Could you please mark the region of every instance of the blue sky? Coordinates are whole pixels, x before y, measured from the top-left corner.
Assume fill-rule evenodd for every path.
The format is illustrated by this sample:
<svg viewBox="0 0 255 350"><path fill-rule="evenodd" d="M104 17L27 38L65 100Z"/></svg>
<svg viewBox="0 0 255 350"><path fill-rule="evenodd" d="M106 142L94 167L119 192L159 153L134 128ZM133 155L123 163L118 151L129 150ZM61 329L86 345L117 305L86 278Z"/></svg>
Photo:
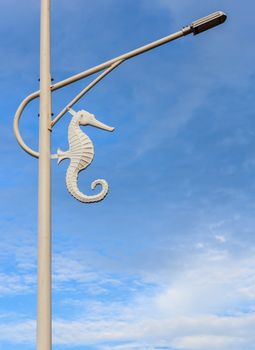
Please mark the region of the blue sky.
<svg viewBox="0 0 255 350"><path fill-rule="evenodd" d="M53 161L53 329L54 350L149 350L158 349L181 350L254 350L255 304L255 257L254 253L255 171L254 79L255 75L254 20L254 1L206 0L121 0L72 0L52 0L52 76L58 81L127 51L176 31L194 20L217 10L224 10L228 15L228 21L222 26L196 37L189 36L127 62L115 71L76 105L74 109L85 109L95 114L99 120L115 127L114 134L87 127L83 129L94 142L95 158L91 166L79 176L79 185L82 191L89 193L90 183L97 178L106 178L111 188L104 202L92 205L81 204L71 197L65 188L66 161L59 166ZM28 94L38 89L39 65L39 1L8 0L1 4L0 102L1 112L0 143L1 147L0 182L1 195L0 208L0 350L35 349L37 222L37 160L30 157L17 146L12 129L13 116L21 100ZM38 116L38 100L26 110L20 127L25 139L32 147L37 148ZM90 79L55 93L53 99L53 110L55 115ZM71 117L67 115L54 128L52 150L67 148L67 127Z"/></svg>

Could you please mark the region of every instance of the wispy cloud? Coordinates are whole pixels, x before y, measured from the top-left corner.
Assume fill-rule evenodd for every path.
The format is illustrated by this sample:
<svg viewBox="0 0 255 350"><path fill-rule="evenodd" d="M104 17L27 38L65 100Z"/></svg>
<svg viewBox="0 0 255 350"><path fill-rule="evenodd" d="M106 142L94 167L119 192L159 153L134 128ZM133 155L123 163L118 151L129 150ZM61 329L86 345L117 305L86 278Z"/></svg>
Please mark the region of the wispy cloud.
<svg viewBox="0 0 255 350"><path fill-rule="evenodd" d="M253 87L255 50L252 45L254 28L252 1L245 5L224 0L207 1L189 0L121 2L110 0L72 2L63 0L61 4L53 2L53 70L56 81L157 37L156 30L164 35L224 4L230 18L224 25L198 37L187 37L122 67L93 94L86 96L86 106L114 120L118 130L102 149L102 172L108 167L112 180L112 197L106 202L93 207L80 205L67 197L64 187L64 170L54 174L54 192L53 253L54 343L55 349L82 347L97 350L205 350L253 350L255 317L254 203L253 111L254 105ZM30 161L18 152L11 134L11 118L5 114L9 126L1 127L2 152L1 189L0 294L1 298L0 341L9 348L34 346L35 330L37 248L36 235L36 160ZM2 6L3 53L0 58L1 76L8 86L3 86L1 103L4 114L15 107L26 81L27 90L38 86L39 5L30 0L24 4L17 0L12 0ZM23 121L22 127L32 125L25 137L36 144L37 111L35 106L26 111L33 119ZM61 127L54 134L56 145L66 142L66 129ZM63 103L57 93L54 108ZM82 176L80 186L88 186Z"/></svg>
<svg viewBox="0 0 255 350"><path fill-rule="evenodd" d="M144 123L143 133L139 137L138 149L134 158L140 157L151 150L159 148L163 141L174 137L199 115L199 109L203 108L205 110L207 105L212 101L210 113L214 114L213 94L223 88L231 91L246 88L250 85L255 71L252 64L255 57L255 50L249 43L252 39L247 31L243 32L239 31L240 22L253 22L245 8L239 9L239 4L230 7L229 18L223 28L214 29L207 38L202 36L191 40L185 43L189 48L189 54L190 60L182 60L179 56L177 62L173 59L169 63L169 54L167 65L161 64L162 69L157 71L157 75L148 74L146 78L147 84L132 81L138 93L134 93L134 98L140 98L141 102L136 101L138 106L144 104L145 108L139 110L141 119L146 118L148 123ZM207 14L208 4L199 2L199 9L196 1L170 1L160 0L156 7L161 6L168 12L171 26L188 24L187 19L192 20ZM168 107L161 106L156 110L153 104L153 97L149 100L146 96L156 96L160 93L168 102ZM244 55L238 44L240 42L245 43L249 51ZM155 4L148 5L147 7L154 11ZM212 6L212 11L217 9L219 3ZM235 66L234 71L229 64L230 60ZM147 117L154 113L155 119ZM219 55L220 51L224 51L224 55ZM171 95L175 98L172 104ZM225 113L222 109L222 118ZM238 16L236 11L238 6ZM239 12L243 12L243 17ZM220 106L216 107L221 110Z"/></svg>
<svg viewBox="0 0 255 350"><path fill-rule="evenodd" d="M33 289L36 281L33 275L29 275L27 274L23 275L16 273L9 273L11 274L4 273L0 273L0 296L7 295L11 295L29 293L34 290Z"/></svg>
<svg viewBox="0 0 255 350"><path fill-rule="evenodd" d="M79 311L79 317L75 319L69 318L65 320L58 318L54 320L54 345L83 346L93 346L101 350L110 348L105 344L111 342L111 349L136 349L160 347L168 347L176 349L202 349L206 348L218 350L246 348L251 350L254 339L253 329L255 324L254 306L255 298L254 287L255 283L254 262L254 256L250 255L238 261L228 253L207 248L196 257L191 265L177 277L168 281L164 280L162 284L158 284L157 289L152 289L148 284L145 289L134 292L133 297L128 300L112 301L97 301L89 299L68 300L68 304ZM0 336L1 340L7 340L12 329L16 332L11 342L31 342L34 326L33 321L24 321L0 326L4 331ZM70 266L78 280L88 279L85 274L81 279L79 266L73 262ZM61 272L60 279L65 280Z"/></svg>

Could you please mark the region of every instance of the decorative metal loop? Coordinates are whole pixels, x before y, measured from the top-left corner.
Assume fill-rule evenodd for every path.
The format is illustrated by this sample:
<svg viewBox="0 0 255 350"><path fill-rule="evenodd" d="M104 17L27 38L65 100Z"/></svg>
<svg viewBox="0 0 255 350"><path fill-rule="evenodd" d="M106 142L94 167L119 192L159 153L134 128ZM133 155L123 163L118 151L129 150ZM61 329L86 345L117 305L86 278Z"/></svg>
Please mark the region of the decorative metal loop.
<svg viewBox="0 0 255 350"><path fill-rule="evenodd" d="M17 141L21 147L22 148L30 155L36 158L39 158L39 152L34 150L27 145L24 141L20 133L19 126L20 119L23 111L28 104L29 103L36 98L38 98L40 95L40 91L36 91L28 96L22 101L17 110L15 114L13 128L14 126L14 133L17 140Z"/></svg>

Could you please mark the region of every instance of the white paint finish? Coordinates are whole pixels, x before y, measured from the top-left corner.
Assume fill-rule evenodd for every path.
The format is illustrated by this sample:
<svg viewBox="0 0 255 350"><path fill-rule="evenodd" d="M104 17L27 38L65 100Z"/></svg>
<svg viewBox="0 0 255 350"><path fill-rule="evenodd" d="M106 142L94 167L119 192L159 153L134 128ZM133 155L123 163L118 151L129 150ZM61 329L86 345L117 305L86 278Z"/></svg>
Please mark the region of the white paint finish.
<svg viewBox="0 0 255 350"><path fill-rule="evenodd" d="M67 158L70 158L70 164L67 170L66 177L66 185L68 190L72 196L81 202L86 203L91 203L98 202L104 199L108 192L108 183L102 179L97 179L91 184L91 188L95 189L97 185L101 185L102 189L97 195L86 195L81 192L78 187L78 173L89 166L93 160L94 156L94 147L92 142L88 136L81 130L80 125L89 125L108 131L112 131L115 129L98 121L93 114L83 110L76 112L71 109L68 110L73 116L69 125L68 131L69 151L64 152L58 149L57 153L58 163Z"/></svg>
<svg viewBox="0 0 255 350"><path fill-rule="evenodd" d="M40 110L39 133L39 151L40 155L39 160L38 201L38 287L37 310L37 350L51 350L52 346L52 324L51 289L52 291L51 282L51 134L50 130L51 116L51 91L50 87L51 83L50 68L50 0L41 0L41 35L40 58Z"/></svg>
<svg viewBox="0 0 255 350"><path fill-rule="evenodd" d="M186 27L182 29L182 30L146 45L105 62L99 65L93 67L87 70L61 81L51 86L51 92L55 91L63 87L94 74L106 69L107 70L103 73L84 89L72 100L66 108L69 106L70 107L77 101L95 85L103 78L121 63L136 56L172 41L191 33L191 27ZM27 145L24 141L20 133L19 126L20 119L23 112L27 105L32 101L40 96L40 91L36 91L28 96L22 101L17 110L15 114L14 121L14 133L19 144L27 153L34 157L39 158L39 152L34 150ZM66 110L64 108L52 122L51 125L52 127L64 114ZM55 155L52 156L55 158Z"/></svg>

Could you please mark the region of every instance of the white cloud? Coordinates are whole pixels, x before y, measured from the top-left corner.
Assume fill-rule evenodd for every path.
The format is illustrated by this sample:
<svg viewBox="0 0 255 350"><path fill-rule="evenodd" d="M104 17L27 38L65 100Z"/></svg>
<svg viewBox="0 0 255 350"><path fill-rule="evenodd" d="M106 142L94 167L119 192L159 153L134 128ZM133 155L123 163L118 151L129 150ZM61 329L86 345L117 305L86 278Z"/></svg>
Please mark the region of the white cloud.
<svg viewBox="0 0 255 350"><path fill-rule="evenodd" d="M189 42L185 44L188 48L186 52L187 60L179 58L177 62L168 60L166 65L161 61L159 66L163 68L158 72L158 76L153 76L153 84L151 84L151 76L149 75L143 79L142 85L134 81L136 88L134 99L141 99L143 104L149 109L140 111L140 118L147 118L147 123L144 128L142 136L140 134L136 156L140 157L152 149L159 147L166 138L173 138L197 116L197 111L213 101L212 94L221 88L235 90L246 88L251 84L254 73L254 66L255 52L254 47L250 44L252 37L245 31L240 30L247 22L252 23L253 9L248 10L239 3L233 3L229 6L230 12L229 18L225 24L193 39L191 46ZM173 0L160 0L155 3L144 1L144 7L150 8L152 12L160 8L169 14L169 20L172 28L178 30L180 26L188 24L194 20L218 9L208 1L190 0L183 1ZM154 104L148 101L148 96L156 96L160 94L162 101L167 100L166 92L171 96L175 97L174 104L169 97L168 107L161 108L157 111L152 111ZM222 106L217 106L217 111L223 115L227 111L221 110ZM239 46L240 41L246 49L245 55ZM156 120L148 119L155 112ZM176 96L176 91L180 91L179 98ZM214 113L214 104L210 110ZM150 92L145 88L150 85ZM178 42L180 48L182 43ZM218 54L222 51L223 55ZM153 97L149 99L153 101Z"/></svg>
<svg viewBox="0 0 255 350"><path fill-rule="evenodd" d="M255 338L254 332L255 320L254 308L255 296L254 290L255 280L255 273L254 269L255 261L253 254L238 260L226 252L222 254L215 250L204 248L189 266L182 272L177 277L166 279L153 292L149 286L141 292L136 292L130 300L122 300L118 302L85 300L73 300L69 299L68 303L78 310L80 316L75 319L54 319L54 345L85 346L96 345L99 350L114 349L131 349L138 350L165 347L184 350L202 349L223 350L233 350L252 349ZM30 342L34 337L34 323L30 321L21 321L16 323L6 324L0 324L0 340L10 340L15 343L22 342ZM79 265L71 263L75 277L82 280ZM15 336L10 337L11 331ZM61 281L64 275L61 273Z"/></svg>
<svg viewBox="0 0 255 350"><path fill-rule="evenodd" d="M31 320L25 320L27 321L23 321L17 322L0 324L0 341L4 341L14 343L30 343L34 342L35 336L35 332L36 326L35 321Z"/></svg>
<svg viewBox="0 0 255 350"><path fill-rule="evenodd" d="M9 295L20 294L29 293L33 291L34 291L35 281L34 276L30 275L23 275L15 273L10 274L4 273L0 273L0 296Z"/></svg>
<svg viewBox="0 0 255 350"><path fill-rule="evenodd" d="M215 239L220 242L223 243L227 242L226 241L226 239L224 235L215 235Z"/></svg>
<svg viewBox="0 0 255 350"><path fill-rule="evenodd" d="M86 282L96 280L98 279L98 274L90 270L88 266L78 260L77 259L73 259L67 256L63 254L54 255L53 260L53 278L55 283L68 282L74 281L79 282Z"/></svg>
<svg viewBox="0 0 255 350"><path fill-rule="evenodd" d="M225 350L236 349L252 349L255 338L253 330L255 325L255 314L224 317L207 315L194 317L156 318L144 319L141 315L137 320L128 321L123 314L122 319L105 320L95 319L83 319L76 321L70 321L56 320L53 325L53 336L55 345L83 346L94 345L100 350L112 348L113 349L150 349L164 347L186 350L201 349ZM10 341L14 343L31 343L35 337L35 322L31 320L29 321L0 325L0 341ZM111 347L106 345L108 341L112 343Z"/></svg>
<svg viewBox="0 0 255 350"><path fill-rule="evenodd" d="M185 337L178 339L175 340L174 343L177 348L186 349L192 349L196 350L201 349L201 350L208 349L214 350L215 349L233 349L242 346L240 347L245 346L245 341L246 340L241 337L233 336L221 336L203 335L199 335L197 336L193 336Z"/></svg>

